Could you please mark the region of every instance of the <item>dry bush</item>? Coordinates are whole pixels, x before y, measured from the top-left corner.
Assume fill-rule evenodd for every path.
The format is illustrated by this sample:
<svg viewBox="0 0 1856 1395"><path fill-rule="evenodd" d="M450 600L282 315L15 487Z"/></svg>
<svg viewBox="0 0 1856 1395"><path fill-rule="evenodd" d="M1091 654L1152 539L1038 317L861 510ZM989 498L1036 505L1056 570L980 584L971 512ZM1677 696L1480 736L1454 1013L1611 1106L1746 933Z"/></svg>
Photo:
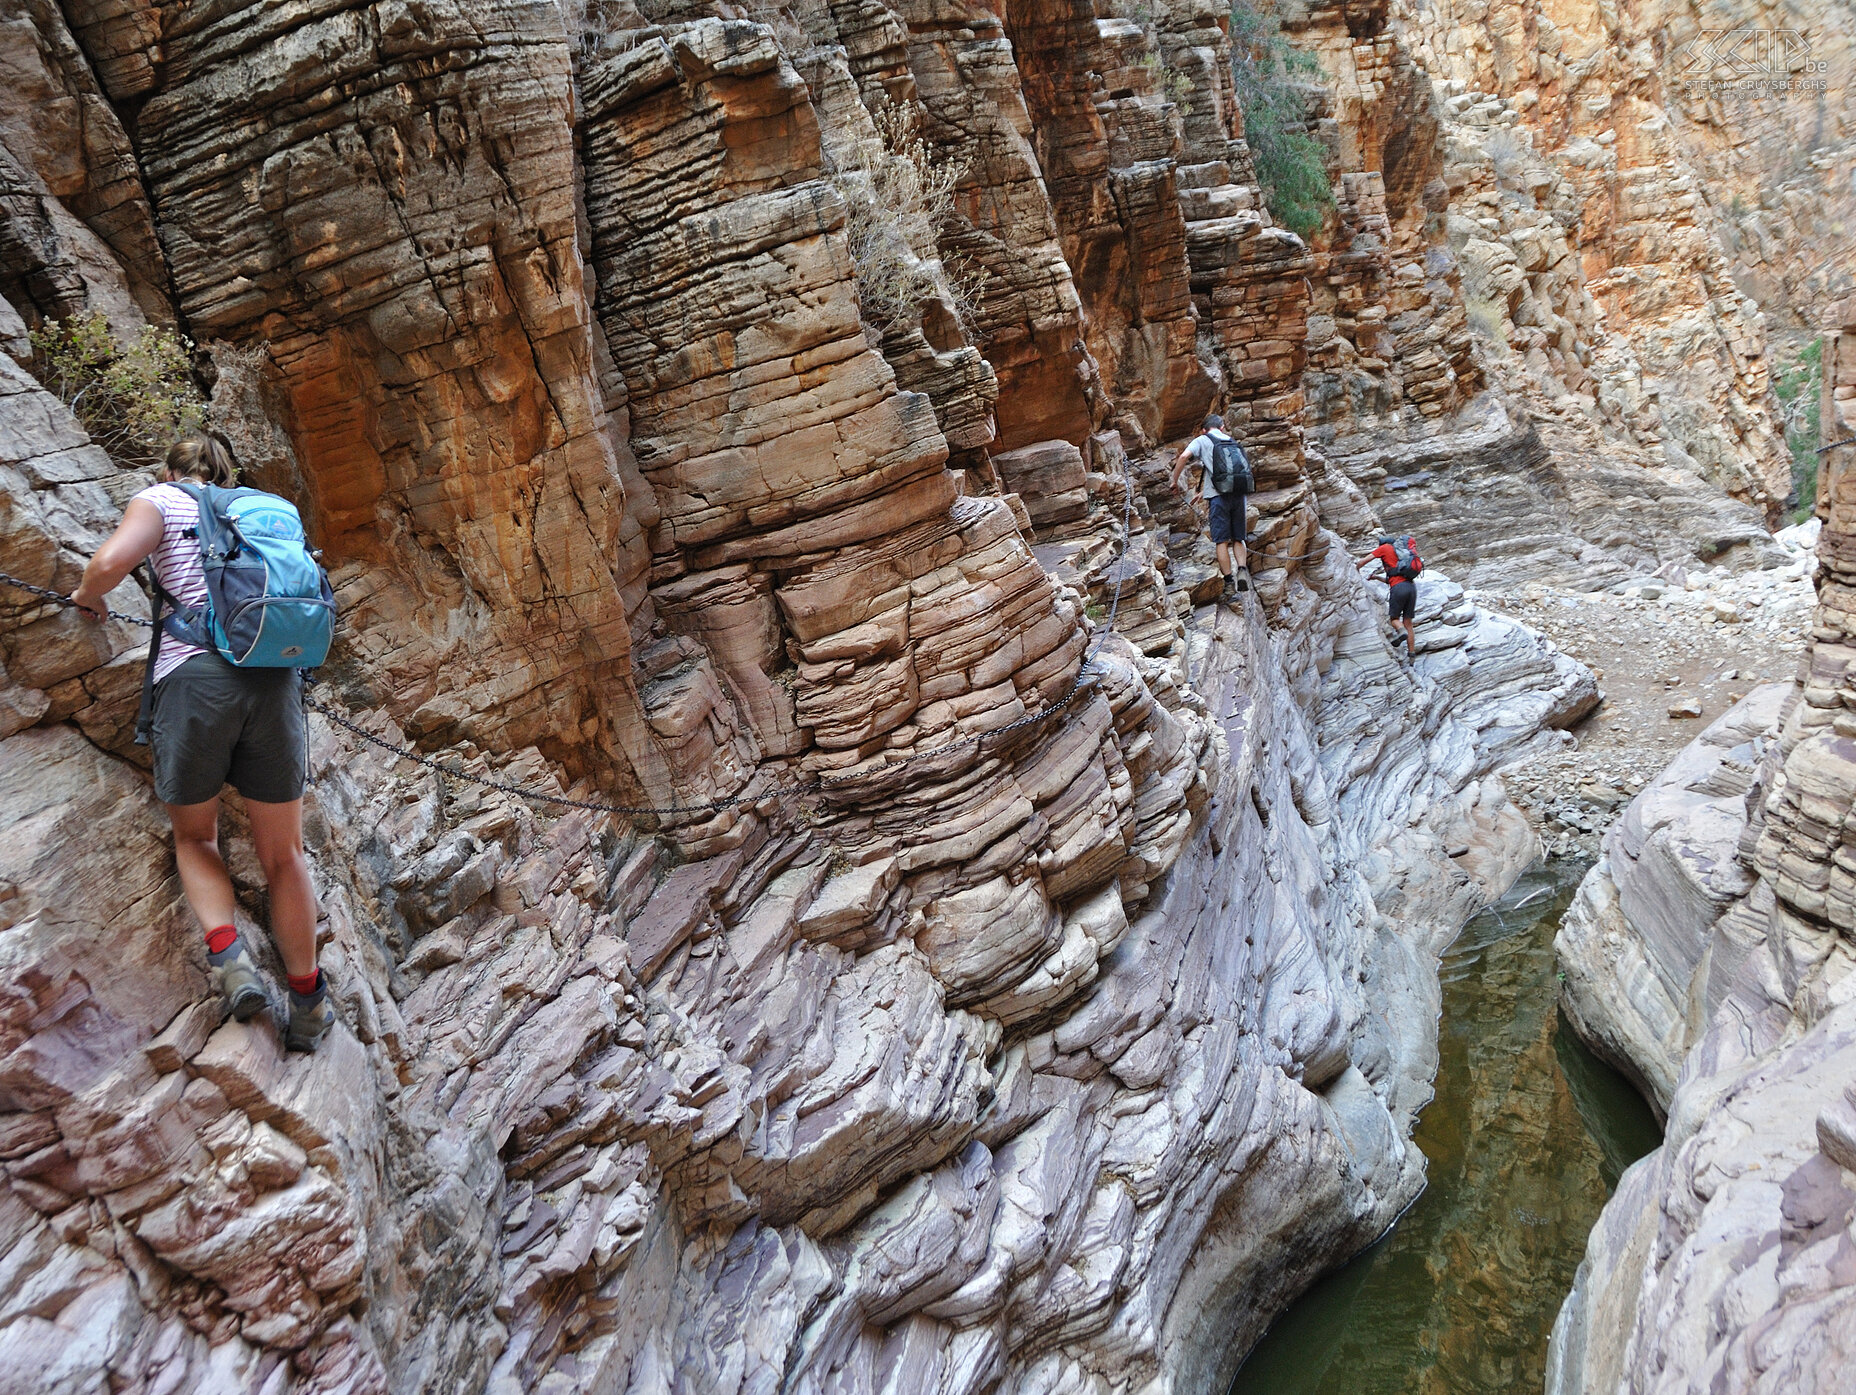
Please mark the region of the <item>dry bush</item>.
<svg viewBox="0 0 1856 1395"><path fill-rule="evenodd" d="M30 332L34 376L67 405L96 443L124 468L145 468L157 462L175 437L202 424L206 407L189 367L192 343L172 330L145 325L135 341L125 346L117 338L102 313L94 311L85 316L45 322Z"/></svg>
<svg viewBox="0 0 1856 1395"><path fill-rule="evenodd" d="M854 139L833 144L827 133L826 170L847 206L846 233L865 317L883 328L912 318L930 300L950 299L963 325L969 324L980 277L944 265L939 258L939 234L955 217L953 195L965 169L940 153L918 134L919 111L914 105L886 103L872 112L881 148Z"/></svg>
<svg viewBox="0 0 1856 1395"><path fill-rule="evenodd" d="M817 47L789 5L763 2L751 5L748 12L753 20L771 29L779 46L791 59L799 59Z"/></svg>

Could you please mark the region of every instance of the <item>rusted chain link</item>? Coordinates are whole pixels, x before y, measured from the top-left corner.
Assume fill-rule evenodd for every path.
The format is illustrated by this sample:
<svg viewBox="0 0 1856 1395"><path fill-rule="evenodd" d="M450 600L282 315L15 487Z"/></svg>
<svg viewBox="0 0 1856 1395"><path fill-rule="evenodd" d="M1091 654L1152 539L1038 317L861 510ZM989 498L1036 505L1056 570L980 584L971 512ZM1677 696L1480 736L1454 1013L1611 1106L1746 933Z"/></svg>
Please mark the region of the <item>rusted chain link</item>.
<svg viewBox="0 0 1856 1395"><path fill-rule="evenodd" d="M1326 557L1331 547L1331 543L1325 543L1318 550L1301 554L1283 554L1270 552L1246 543L1245 547L1247 559L1252 556L1262 556L1274 561L1291 562L1322 559Z"/></svg>
<svg viewBox="0 0 1856 1395"><path fill-rule="evenodd" d="M532 800L586 811L637 816L664 816L680 814L723 812L744 802L747 796L739 794L691 806L629 806L572 799L473 774L407 748L397 746L323 704L305 695L305 704L329 720L370 744L399 758L432 770L446 777Z"/></svg>
<svg viewBox="0 0 1856 1395"><path fill-rule="evenodd" d="M0 571L0 581L66 607L82 609L65 594L30 583ZM153 621L149 618L106 609L105 614L110 618L138 625L147 628L153 628Z"/></svg>

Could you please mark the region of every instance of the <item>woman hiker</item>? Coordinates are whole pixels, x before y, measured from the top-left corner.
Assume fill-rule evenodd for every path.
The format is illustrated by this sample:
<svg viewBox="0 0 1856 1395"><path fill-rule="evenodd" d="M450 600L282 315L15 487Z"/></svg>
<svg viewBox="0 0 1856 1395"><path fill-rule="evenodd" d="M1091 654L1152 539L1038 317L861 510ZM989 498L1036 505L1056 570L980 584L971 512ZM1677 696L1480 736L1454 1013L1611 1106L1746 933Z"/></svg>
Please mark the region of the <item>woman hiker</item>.
<svg viewBox="0 0 1856 1395"><path fill-rule="evenodd" d="M172 821L179 878L190 906L204 929L211 973L234 1018L247 1021L270 1006L267 991L252 956L235 926L235 893L217 842L221 788L229 781L245 800L255 849L269 888L272 936L287 970L290 1009L285 1038L289 1050L313 1051L335 1020L318 962L315 933L317 910L302 840L300 807L308 768L300 673L290 668L237 668L213 652L164 636L153 675L152 741L155 791ZM70 601L101 621L108 593L147 558L161 587L186 606L204 606L207 593L201 549L192 531L198 523L198 505L174 480L231 487L236 471L230 452L218 438L197 431L177 440L167 453L162 481L132 497L118 528L91 559Z"/></svg>

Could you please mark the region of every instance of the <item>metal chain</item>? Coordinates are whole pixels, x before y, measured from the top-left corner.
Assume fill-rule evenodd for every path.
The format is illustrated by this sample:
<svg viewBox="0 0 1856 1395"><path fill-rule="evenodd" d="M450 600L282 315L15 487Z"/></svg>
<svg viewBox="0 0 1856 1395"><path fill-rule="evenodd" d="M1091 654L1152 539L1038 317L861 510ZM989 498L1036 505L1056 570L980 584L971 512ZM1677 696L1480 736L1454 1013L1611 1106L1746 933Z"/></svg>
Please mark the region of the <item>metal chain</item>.
<svg viewBox="0 0 1856 1395"><path fill-rule="evenodd" d="M0 571L0 581L65 606L80 609L67 595L30 583ZM110 618L153 629L153 619L106 609L105 614Z"/></svg>
<svg viewBox="0 0 1856 1395"><path fill-rule="evenodd" d="M305 705L370 744L404 760L435 771L447 777L541 802L595 812L661 816L722 811L742 803L745 796L736 795L698 805L665 807L629 806L572 799L470 773L456 766L391 743L305 693ZM81 609L69 597L0 571L0 582L66 606ZM112 611L105 612L112 618L153 629L153 619Z"/></svg>
<svg viewBox="0 0 1856 1395"><path fill-rule="evenodd" d="M1246 544L1246 555L1266 557L1274 561L1291 562L1325 558L1332 544L1324 544L1319 550L1302 554L1284 554L1274 553Z"/></svg>
<svg viewBox="0 0 1856 1395"><path fill-rule="evenodd" d="M659 817L719 813L748 801L745 793L687 806L631 806L568 798L469 773L463 769L390 742L305 693L305 705L362 740L394 756L457 780L539 802L592 812ZM1000 728L928 750L898 758L874 769L836 776L823 774L816 777L819 786L851 784L923 760L940 758L1043 721L1073 702L1107 637L1115 628L1123 584L1119 563L1126 557L1130 534L1133 489L1124 460L1124 509L1119 550L1116 557L1115 582L1109 614L1065 695L1039 712L1019 718ZM0 582L29 592L64 606L81 609L67 596L0 571ZM153 629L153 620L108 610L109 617Z"/></svg>
<svg viewBox="0 0 1856 1395"><path fill-rule="evenodd" d="M305 704L329 720L370 744L399 758L432 770L446 777L532 800L587 811L638 816L666 816L697 813L713 813L736 807L748 797L739 794L691 806L629 806L568 798L469 773L460 768L396 745L369 731L354 721L306 695Z"/></svg>

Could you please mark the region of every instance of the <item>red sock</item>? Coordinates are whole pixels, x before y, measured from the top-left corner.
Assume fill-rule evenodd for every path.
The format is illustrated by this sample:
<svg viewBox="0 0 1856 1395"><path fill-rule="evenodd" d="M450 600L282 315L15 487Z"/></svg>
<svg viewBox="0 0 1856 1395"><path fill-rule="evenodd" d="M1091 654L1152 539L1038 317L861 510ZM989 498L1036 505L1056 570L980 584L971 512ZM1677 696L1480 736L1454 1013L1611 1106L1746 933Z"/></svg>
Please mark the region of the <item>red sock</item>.
<svg viewBox="0 0 1856 1395"><path fill-rule="evenodd" d="M225 951L236 941L238 932L234 925L226 925L206 931L206 944L209 952L217 954Z"/></svg>
<svg viewBox="0 0 1856 1395"><path fill-rule="evenodd" d="M287 975L290 990L299 996L306 997L314 993L321 983L321 972L319 966L306 975Z"/></svg>

